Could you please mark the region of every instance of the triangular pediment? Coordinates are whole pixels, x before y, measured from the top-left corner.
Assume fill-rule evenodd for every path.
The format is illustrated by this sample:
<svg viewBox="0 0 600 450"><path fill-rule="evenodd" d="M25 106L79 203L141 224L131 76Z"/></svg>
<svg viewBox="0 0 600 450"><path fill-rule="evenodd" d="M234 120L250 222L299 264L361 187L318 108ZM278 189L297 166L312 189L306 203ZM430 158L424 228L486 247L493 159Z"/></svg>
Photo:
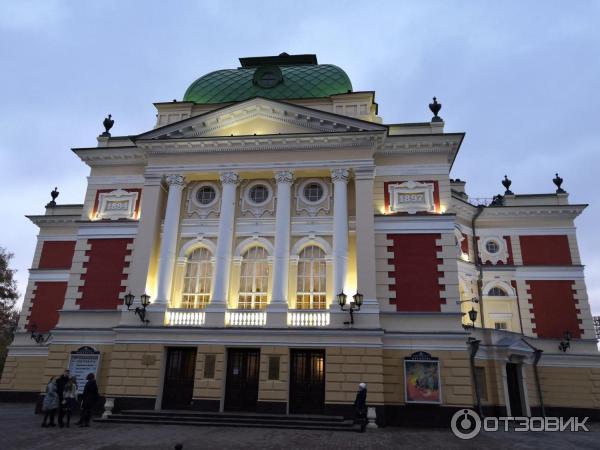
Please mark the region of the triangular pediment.
<svg viewBox="0 0 600 450"><path fill-rule="evenodd" d="M191 139L209 137L218 137L290 134L353 132L386 130L385 126L319 110L261 98L254 98L207 113L176 122L140 135L136 139L152 140L161 139Z"/></svg>

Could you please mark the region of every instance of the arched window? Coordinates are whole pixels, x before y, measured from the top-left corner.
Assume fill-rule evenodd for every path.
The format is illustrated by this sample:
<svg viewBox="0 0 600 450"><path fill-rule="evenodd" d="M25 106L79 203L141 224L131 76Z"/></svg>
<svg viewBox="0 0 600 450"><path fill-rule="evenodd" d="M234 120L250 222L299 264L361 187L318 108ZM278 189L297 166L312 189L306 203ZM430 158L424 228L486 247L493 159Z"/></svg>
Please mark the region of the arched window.
<svg viewBox="0 0 600 450"><path fill-rule="evenodd" d="M242 256L238 308L243 309L261 309L266 307L267 299L269 268L267 258L268 255L265 247L255 246L247 250Z"/></svg>
<svg viewBox="0 0 600 450"><path fill-rule="evenodd" d="M212 278L212 262L210 261L211 255L208 249L202 247L194 250L189 256L186 265L184 279L184 284L182 294L182 308L203 308L208 304L210 294Z"/></svg>
<svg viewBox="0 0 600 450"><path fill-rule="evenodd" d="M326 270L325 253L319 246L312 245L306 247L300 252L298 264L296 308L300 309L326 309Z"/></svg>
<svg viewBox="0 0 600 450"><path fill-rule="evenodd" d="M506 291L505 290L501 288L496 286L491 288L488 293L488 296L506 296L508 295Z"/></svg>

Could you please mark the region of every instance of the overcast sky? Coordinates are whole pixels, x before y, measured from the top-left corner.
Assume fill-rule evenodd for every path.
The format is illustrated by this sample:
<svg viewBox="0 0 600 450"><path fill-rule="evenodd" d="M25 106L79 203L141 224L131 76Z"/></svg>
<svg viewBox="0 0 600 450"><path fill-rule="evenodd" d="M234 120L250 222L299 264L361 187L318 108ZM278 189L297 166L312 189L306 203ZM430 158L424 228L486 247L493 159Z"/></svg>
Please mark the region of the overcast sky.
<svg viewBox="0 0 600 450"><path fill-rule="evenodd" d="M600 314L600 238L598 232L600 205L596 178L600 173L599 83L600 79L600 2L394 1L116 1L2 0L0 7L0 160L4 179L0 191L3 214L0 223L0 244L15 254L13 265L18 271L19 290L24 293L38 230L23 215L42 214L52 188L59 186L59 203L83 203L88 169L69 148L95 145L105 114L113 114L115 135L136 134L153 128L155 114L152 102L181 99L191 81L215 69L238 67L237 57L316 52L319 62L337 64L347 72L355 90L375 90L380 114L386 123L427 121L432 117L426 106L434 94L444 104L441 113L449 132L467 132L451 176L467 180L467 192L474 197L489 197L503 191L500 181L506 172L513 181L512 189L516 194L553 192L553 173L560 172L572 203L591 203L576 223L593 313Z"/></svg>

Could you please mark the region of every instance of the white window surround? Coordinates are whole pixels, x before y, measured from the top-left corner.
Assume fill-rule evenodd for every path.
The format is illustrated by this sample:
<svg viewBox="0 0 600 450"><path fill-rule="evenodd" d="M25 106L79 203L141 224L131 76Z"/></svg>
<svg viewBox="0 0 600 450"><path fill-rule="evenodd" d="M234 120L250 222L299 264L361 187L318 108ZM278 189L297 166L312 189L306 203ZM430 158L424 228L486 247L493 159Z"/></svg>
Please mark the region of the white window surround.
<svg viewBox="0 0 600 450"><path fill-rule="evenodd" d="M502 236L490 235L485 236L480 236L479 241L479 251L481 259L483 263L490 262L493 264L497 264L499 262L507 263L509 254L506 240ZM495 242L498 246L498 252L490 253L487 249L487 243L491 241Z"/></svg>
<svg viewBox="0 0 600 450"><path fill-rule="evenodd" d="M191 191L191 198L196 207L203 208L209 208L213 206L219 202L220 198L220 191L216 183L204 181L197 184ZM215 195L214 199L209 203L204 204L198 201L197 196L198 191L204 187L210 187L214 189Z"/></svg>
<svg viewBox="0 0 600 450"><path fill-rule="evenodd" d="M138 192L129 192L122 189L118 189L113 191L99 194L98 199L98 210L95 219L100 220L107 219L111 220L128 219L135 220L135 209L138 198Z"/></svg>
<svg viewBox="0 0 600 450"><path fill-rule="evenodd" d="M416 182L411 180L406 182L388 185L389 203L389 211L393 213L396 212L405 212L410 214L414 214L418 212L435 212L434 192L435 188L434 183L426 183Z"/></svg>
<svg viewBox="0 0 600 450"><path fill-rule="evenodd" d="M272 184L266 180L252 180L244 186L241 201L241 209L242 213L250 213L256 217L260 217L268 213L273 214L274 210L274 193ZM250 192L252 188L259 185L265 186L268 191L268 197L263 203L256 203L251 199Z"/></svg>
<svg viewBox="0 0 600 450"><path fill-rule="evenodd" d="M313 217L322 211L328 213L331 207L331 193L330 184L324 180L319 178L306 178L296 185L296 212L301 213L303 210ZM320 200L312 202L305 197L304 192L307 185L312 183L315 183L320 185L323 191L323 194Z"/></svg>
<svg viewBox="0 0 600 450"><path fill-rule="evenodd" d="M516 298L516 293L514 289L510 284L511 283L501 280L494 279L486 282L482 288L483 295L486 297L501 299L509 299ZM494 287L498 287L508 294L505 296L487 296L488 292Z"/></svg>

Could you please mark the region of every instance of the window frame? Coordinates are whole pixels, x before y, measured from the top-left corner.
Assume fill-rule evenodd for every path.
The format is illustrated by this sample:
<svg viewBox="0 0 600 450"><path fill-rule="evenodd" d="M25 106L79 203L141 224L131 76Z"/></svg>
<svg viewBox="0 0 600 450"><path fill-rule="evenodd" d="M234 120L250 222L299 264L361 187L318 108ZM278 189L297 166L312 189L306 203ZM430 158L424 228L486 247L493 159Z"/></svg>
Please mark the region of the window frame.
<svg viewBox="0 0 600 450"><path fill-rule="evenodd" d="M211 250L203 246L192 249L187 256L183 274L183 280L181 294L181 306L185 309L204 309L210 302L214 273L213 261L212 260L213 256ZM192 259L193 255L198 252L203 253L206 257L199 259ZM193 278L194 289L185 289L191 286L187 281ZM188 274L193 263L196 267L193 275ZM203 290L199 290L202 281ZM192 297L190 301L187 297Z"/></svg>
<svg viewBox="0 0 600 450"><path fill-rule="evenodd" d="M318 245L311 243L302 248L298 255L298 268L296 276L296 309L322 310L327 309L327 260L325 251ZM316 248L320 252L319 257L314 258L314 249L312 258L302 256L309 248ZM299 304L303 304L307 301L301 298L308 295L308 307L298 307ZM305 285L304 281L308 279L309 285L309 291L299 289ZM316 290L315 285L318 280L321 290ZM319 270L315 274L315 268L318 264ZM308 275L304 269L309 268ZM318 307L314 306L318 300ZM321 299L316 298L321 296Z"/></svg>
<svg viewBox="0 0 600 450"><path fill-rule="evenodd" d="M269 280L270 277L269 256L268 250L262 245L253 245L246 249L242 255L241 260L239 279L238 300L238 309L255 310L261 310L266 308L268 300ZM249 253L256 249L261 250L264 257L258 258L248 258ZM244 282L245 278L250 278L251 282L250 291L241 289L249 286ZM259 276L261 280L260 286L266 287L261 291L257 291ZM252 264L251 269L251 275L245 270L248 264ZM257 274L259 267L265 268L263 273ZM242 297L249 297L249 300L246 299L242 300ZM259 272L263 272L262 268ZM263 264L264 266L258 266Z"/></svg>

